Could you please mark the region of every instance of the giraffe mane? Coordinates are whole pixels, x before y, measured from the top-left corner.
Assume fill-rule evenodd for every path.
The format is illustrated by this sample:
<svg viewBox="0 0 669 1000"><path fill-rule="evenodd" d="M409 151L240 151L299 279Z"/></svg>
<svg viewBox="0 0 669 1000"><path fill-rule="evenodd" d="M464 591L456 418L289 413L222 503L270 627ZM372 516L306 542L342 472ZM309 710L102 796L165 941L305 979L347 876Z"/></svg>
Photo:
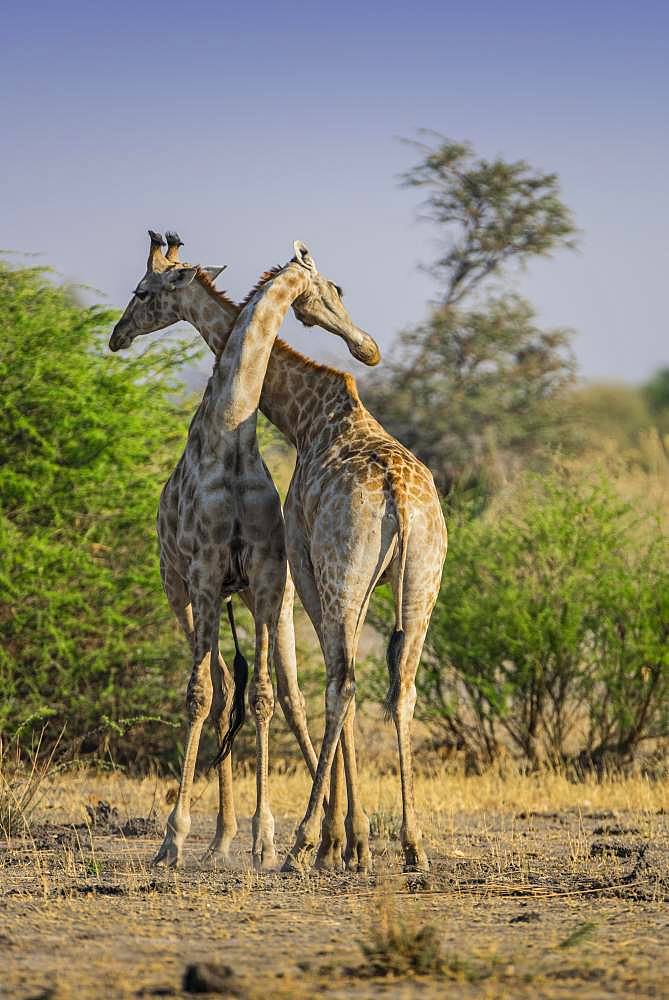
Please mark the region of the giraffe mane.
<svg viewBox="0 0 669 1000"><path fill-rule="evenodd" d="M339 369L317 362L310 358L304 355L282 339L277 337L275 344L275 349L285 357L295 360L303 367L317 372L326 373L331 376L344 381L351 392L357 396L357 389L354 377L349 373L340 371Z"/></svg>
<svg viewBox="0 0 669 1000"><path fill-rule="evenodd" d="M242 310L228 296L226 292L217 288L211 278L205 271L198 267L196 277L201 286L220 304L229 309L240 311Z"/></svg>
<svg viewBox="0 0 669 1000"><path fill-rule="evenodd" d="M255 285L240 304L239 307L240 312L244 309L258 291L279 273L283 270L286 265L278 265L262 273Z"/></svg>

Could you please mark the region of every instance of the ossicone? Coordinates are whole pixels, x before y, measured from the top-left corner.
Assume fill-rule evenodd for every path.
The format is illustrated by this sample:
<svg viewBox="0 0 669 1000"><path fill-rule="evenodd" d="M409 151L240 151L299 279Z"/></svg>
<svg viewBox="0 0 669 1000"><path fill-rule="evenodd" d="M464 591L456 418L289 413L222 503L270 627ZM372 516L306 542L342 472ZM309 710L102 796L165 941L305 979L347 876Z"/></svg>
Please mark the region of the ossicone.
<svg viewBox="0 0 669 1000"><path fill-rule="evenodd" d="M166 231L165 236L168 248L166 256L167 260L173 263L179 262L179 248L184 245L180 238L179 234L174 231Z"/></svg>

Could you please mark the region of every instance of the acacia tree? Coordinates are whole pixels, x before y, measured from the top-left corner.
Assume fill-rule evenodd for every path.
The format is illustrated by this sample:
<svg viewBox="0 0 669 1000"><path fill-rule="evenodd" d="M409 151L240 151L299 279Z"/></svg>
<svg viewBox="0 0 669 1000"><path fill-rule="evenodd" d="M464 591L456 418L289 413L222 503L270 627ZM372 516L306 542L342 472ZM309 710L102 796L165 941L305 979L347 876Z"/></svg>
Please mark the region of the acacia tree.
<svg viewBox="0 0 669 1000"><path fill-rule="evenodd" d="M421 161L403 175L402 182L407 187L424 189L427 193L421 214L442 230L443 251L428 270L445 286L440 300L443 305L454 305L473 292L487 278L497 273L514 260L521 264L535 256L546 256L558 248L574 246L575 230L571 214L560 198L559 180L556 174L536 172L525 160L508 162L498 157L492 161L477 158L470 143L456 143L436 133L421 133L431 135L439 141L435 147L421 142L410 142L422 156Z"/></svg>
<svg viewBox="0 0 669 1000"><path fill-rule="evenodd" d="M507 474L511 465L523 463L541 446L556 438L560 428L559 409L562 392L571 382L575 370L566 329L540 330L529 302L514 296L506 296L467 312L450 307L435 310L427 322L406 333L401 340L404 350L401 361L392 367L391 374L369 388L370 403L393 433L430 467L441 490L447 494L453 484L484 480L489 487Z"/></svg>
<svg viewBox="0 0 669 1000"><path fill-rule="evenodd" d="M424 189L427 194L421 214L439 229L443 247L437 259L428 269L440 285L439 298L425 322L401 334L397 359L365 383L366 400L389 430L414 450L431 468L442 491L448 492L457 480L479 476L493 465L506 468L513 456L525 456L550 436L560 414L554 405L573 378L574 360L570 351L568 330L542 330L537 326L532 306L516 295L484 295L489 279L503 274L511 264L523 265L530 259L573 244L575 231L570 212L560 199L557 175L534 171L526 162L477 159L471 146L440 138L436 147L414 142L423 159L402 177L405 186Z"/></svg>

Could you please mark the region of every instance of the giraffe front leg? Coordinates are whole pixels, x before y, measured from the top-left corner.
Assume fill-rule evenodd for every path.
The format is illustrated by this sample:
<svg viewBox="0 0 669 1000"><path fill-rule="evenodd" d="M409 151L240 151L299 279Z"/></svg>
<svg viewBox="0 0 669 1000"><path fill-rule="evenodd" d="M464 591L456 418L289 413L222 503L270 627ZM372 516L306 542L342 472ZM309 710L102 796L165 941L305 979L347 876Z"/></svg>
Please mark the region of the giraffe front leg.
<svg viewBox="0 0 669 1000"><path fill-rule="evenodd" d="M330 784L330 794L321 831L321 839L316 858L316 868L320 870L333 871L341 871L343 864L343 855L346 832L344 822L344 795L345 787L344 764L340 741L336 751L331 773Z"/></svg>
<svg viewBox="0 0 669 1000"><path fill-rule="evenodd" d="M191 607L184 614L185 628L190 624L192 614L192 635L193 665L186 695L189 729L182 768L181 779L176 803L168 818L163 842L151 863L177 867L181 862L184 843L191 827L190 806L193 781L202 727L210 711L212 702L211 656L212 648L218 646L217 639L219 608L217 602L201 594L193 596ZM213 586L205 591L206 595L218 593L220 588Z"/></svg>
<svg viewBox="0 0 669 1000"><path fill-rule="evenodd" d="M196 659L188 686L187 701L189 720L189 731L184 758L177 801L167 820L163 843L151 862L155 865L163 864L170 867L176 867L182 862L183 845L191 827L190 806L193 780L202 727L211 707L212 693L210 670L210 650L202 656L196 655Z"/></svg>
<svg viewBox="0 0 669 1000"><path fill-rule="evenodd" d="M232 773L232 755L228 754L217 766L219 797L219 807L215 835L203 857L201 862L228 863L230 847L238 829L235 810ZM217 667L212 666L213 699L212 718L220 747L228 730L234 685L230 672L222 656L219 654Z"/></svg>
<svg viewBox="0 0 669 1000"><path fill-rule="evenodd" d="M254 676L249 691L249 704L256 723L256 787L257 795L256 810L252 820L252 856L254 869L267 870L276 867L277 859L274 843L274 820L271 810L269 796L269 729L274 710L274 695L269 668L270 656L270 627L260 612L256 610L256 643Z"/></svg>
<svg viewBox="0 0 669 1000"><path fill-rule="evenodd" d="M346 837L346 848L344 858L347 869L352 872L366 873L370 867L369 833L370 829L369 820L363 809L360 801L357 763L354 738L355 714L355 701L353 701L346 717L342 732L341 741L346 779L348 805L345 823Z"/></svg>
<svg viewBox="0 0 669 1000"><path fill-rule="evenodd" d="M323 628L324 650L328 678L325 698L326 722L316 775L305 815L298 828L295 839L283 866L284 871L301 870L309 864L319 836L319 821L325 793L326 784L330 775L338 743L345 717L355 693L353 658L349 651L349 645L339 626L335 625L333 629Z"/></svg>

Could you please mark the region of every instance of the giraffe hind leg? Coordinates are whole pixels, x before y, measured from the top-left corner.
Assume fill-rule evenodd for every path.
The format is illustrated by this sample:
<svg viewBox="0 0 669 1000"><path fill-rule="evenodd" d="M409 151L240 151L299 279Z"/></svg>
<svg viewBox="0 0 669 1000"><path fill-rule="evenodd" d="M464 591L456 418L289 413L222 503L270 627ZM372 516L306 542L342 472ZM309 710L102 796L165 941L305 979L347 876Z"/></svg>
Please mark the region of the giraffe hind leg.
<svg viewBox="0 0 669 1000"><path fill-rule="evenodd" d="M402 633L394 632L389 644L388 659L390 682L386 708L395 725L398 743L403 814L400 837L404 855L404 866L407 871L426 871L430 867L422 843L422 835L415 810L411 734L411 726L416 700L415 679L431 614L438 594L443 558L434 560L433 566L425 565L424 552L430 550L418 534L411 538L402 588ZM396 570L391 576L391 584L397 603L399 590Z"/></svg>
<svg viewBox="0 0 669 1000"><path fill-rule="evenodd" d="M311 857L319 839L319 816L343 726L355 694L355 653L359 629L355 616L334 615L322 624L322 643L326 666L326 694L325 699L326 721L317 770L307 808L283 867L285 871L301 870L310 863Z"/></svg>
<svg viewBox="0 0 669 1000"><path fill-rule="evenodd" d="M297 741L312 778L316 774L317 758L310 736L307 724L305 700L299 686L293 621L294 587L289 571L288 574L277 629L274 651L274 663L276 674L278 699L287 723Z"/></svg>

